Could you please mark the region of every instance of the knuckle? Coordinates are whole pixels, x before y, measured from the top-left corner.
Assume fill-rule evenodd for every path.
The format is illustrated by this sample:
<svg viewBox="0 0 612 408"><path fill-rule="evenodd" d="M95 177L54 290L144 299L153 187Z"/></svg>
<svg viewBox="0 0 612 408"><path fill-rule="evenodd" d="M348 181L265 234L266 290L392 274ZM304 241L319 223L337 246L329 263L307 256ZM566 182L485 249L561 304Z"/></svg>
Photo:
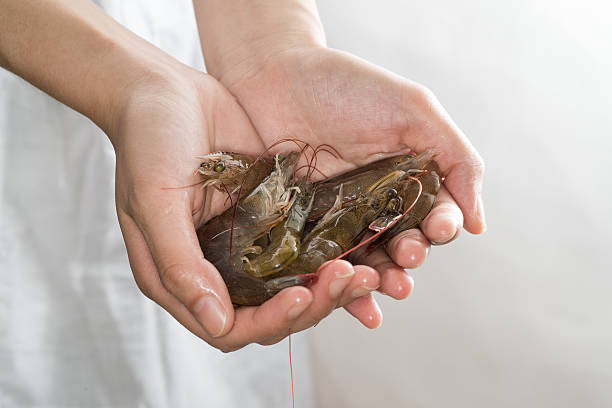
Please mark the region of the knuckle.
<svg viewBox="0 0 612 408"><path fill-rule="evenodd" d="M281 341L286 337L288 336L284 335L280 335L282 336L277 336L270 338L265 339L257 342L259 344L263 346L269 346L277 343Z"/></svg>
<svg viewBox="0 0 612 408"><path fill-rule="evenodd" d="M152 215L159 210L161 203L163 203L165 199L164 195L159 193L158 191L152 191L150 186L135 183L127 187L122 199L126 212L132 216L138 224L146 224L151 221Z"/></svg>
<svg viewBox="0 0 612 408"><path fill-rule="evenodd" d="M143 294L145 296L151 300L155 301L154 292L148 283L140 279L135 279L137 286L139 289Z"/></svg>
<svg viewBox="0 0 612 408"><path fill-rule="evenodd" d="M319 322L325 318L330 315L333 310L334 309L330 310L326 310L319 315L308 318L303 322L303 325L304 329L309 328L316 326Z"/></svg>
<svg viewBox="0 0 612 408"><path fill-rule="evenodd" d="M437 99L433 91L429 89L429 88L425 86L420 84L416 84L413 93L415 99L421 106L430 107L437 103Z"/></svg>
<svg viewBox="0 0 612 408"><path fill-rule="evenodd" d="M183 287L185 283L188 279L189 273L189 269L186 264L176 263L172 263L159 268L159 273L161 281L165 288L172 293L175 293L179 288Z"/></svg>
<svg viewBox="0 0 612 408"><path fill-rule="evenodd" d="M226 354L239 350L244 347L244 345L226 344L219 344L217 345L212 345L215 347L223 353Z"/></svg>
<svg viewBox="0 0 612 408"><path fill-rule="evenodd" d="M146 204L148 200L144 198L148 195L137 185L132 185L127 188L125 195L126 206L128 210L131 214L140 214L147 206Z"/></svg>
<svg viewBox="0 0 612 408"><path fill-rule="evenodd" d="M422 98L426 100L435 100L436 98L432 90L425 86L421 84L417 84L416 91L418 95Z"/></svg>
<svg viewBox="0 0 612 408"><path fill-rule="evenodd" d="M485 164L483 158L476 152L475 152L470 162L470 165L473 176L475 180L479 180L483 178L485 170Z"/></svg>

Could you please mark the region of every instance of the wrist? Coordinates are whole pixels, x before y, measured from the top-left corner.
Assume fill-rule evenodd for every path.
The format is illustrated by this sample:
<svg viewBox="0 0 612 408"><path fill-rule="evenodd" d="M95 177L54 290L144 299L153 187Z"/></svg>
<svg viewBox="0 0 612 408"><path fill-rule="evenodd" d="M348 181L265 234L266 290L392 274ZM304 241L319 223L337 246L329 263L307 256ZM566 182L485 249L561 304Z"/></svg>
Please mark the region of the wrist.
<svg viewBox="0 0 612 408"><path fill-rule="evenodd" d="M314 0L252 0L240 3L236 0L195 0L194 4L203 52L208 73L215 77L228 88L241 79L255 74L272 59L287 52L294 50L314 48L322 48L326 46L325 36Z"/></svg>
<svg viewBox="0 0 612 408"><path fill-rule="evenodd" d="M186 80L182 77L186 72L190 75L192 70L146 42L146 48L134 48L112 47L105 59L104 65L96 68L100 71L95 75L101 79L96 82L96 87L93 91L94 96L82 106L81 112L87 116L105 132L113 144L116 145L116 139L121 133L119 129L123 120L130 111L130 107L153 97L166 94L169 90L178 88L177 84Z"/></svg>

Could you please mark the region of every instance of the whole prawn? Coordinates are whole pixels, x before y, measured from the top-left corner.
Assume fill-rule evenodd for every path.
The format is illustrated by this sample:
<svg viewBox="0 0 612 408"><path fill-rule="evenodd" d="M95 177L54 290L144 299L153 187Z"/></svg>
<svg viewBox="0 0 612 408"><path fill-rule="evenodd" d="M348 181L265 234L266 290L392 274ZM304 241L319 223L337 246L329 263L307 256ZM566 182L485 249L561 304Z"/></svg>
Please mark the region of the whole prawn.
<svg viewBox="0 0 612 408"><path fill-rule="evenodd" d="M252 272L253 264L257 262L257 256L254 261L248 257L253 254L261 256L261 248L254 242L283 221L300 230L297 234L301 233L299 217L306 211L300 211L300 205L309 205L310 201L301 199L294 203L301 192L298 187L293 186L294 171L300 154L294 151L285 158L279 155L275 156L273 170L250 194L239 200L237 204L211 220L197 231L200 245L206 257L217 267L225 282L233 303L240 305L253 305L261 303L286 287L307 284L313 280L314 276L295 276L290 279L284 278L278 281L264 279Z"/></svg>
<svg viewBox="0 0 612 408"><path fill-rule="evenodd" d="M394 170L403 170L419 176L428 173L436 173L436 175L430 174L433 178L439 178L440 171L436 163L433 159L434 154L433 150L428 150L418 155L401 155L387 158L376 161L326 180L316 183L317 193L309 220L314 220L322 215L332 206L336 199L340 186L343 188L343 205L349 205L374 182ZM435 190L434 197L439 187L439 181L437 188L427 190Z"/></svg>
<svg viewBox="0 0 612 408"><path fill-rule="evenodd" d="M402 184L409 182L407 172L400 170L395 170L377 180L355 199L350 206L343 207L342 202L344 197L343 186L339 187L336 200L332 207L317 223L314 227L302 241L298 258L276 276L294 275L299 272L304 273L315 273L322 264L330 260L345 256L351 250L362 235L369 230L369 225L383 213L390 203L398 197L398 192L403 191Z"/></svg>
<svg viewBox="0 0 612 408"><path fill-rule="evenodd" d="M240 190L241 194L247 195L257 187L272 170L274 165L274 160L263 156L258 157L246 154L226 152L214 152L198 158L203 160L196 172L205 178L202 187L211 186L230 195L236 193Z"/></svg>

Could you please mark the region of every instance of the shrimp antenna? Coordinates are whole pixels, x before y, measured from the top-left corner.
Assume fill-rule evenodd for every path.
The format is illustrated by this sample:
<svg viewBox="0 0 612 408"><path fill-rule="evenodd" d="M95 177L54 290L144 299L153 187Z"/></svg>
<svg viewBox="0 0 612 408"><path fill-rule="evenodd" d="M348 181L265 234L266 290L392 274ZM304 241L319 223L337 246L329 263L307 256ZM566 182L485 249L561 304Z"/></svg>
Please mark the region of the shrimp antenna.
<svg viewBox="0 0 612 408"><path fill-rule="evenodd" d="M338 152L338 150L329 144L325 143L317 146L316 151L323 151L328 153L337 159L342 159L342 155Z"/></svg>
<svg viewBox="0 0 612 408"><path fill-rule="evenodd" d="M227 203L228 199L230 202L230 206L234 207L232 206L234 205L233 201L232 196L230 192L225 183L221 182L221 186L222 186L227 195L227 196L226 200L224 204Z"/></svg>
<svg viewBox="0 0 612 408"><path fill-rule="evenodd" d="M312 159L309 159L307 152L306 154L307 149L314 150L310 144L304 142L303 141L304 145L300 150L300 156L304 156L307 162L308 162ZM295 186L295 183L297 172L301 169L305 167L310 167L308 166L310 165L306 164L293 169L292 176L292 186ZM308 172L307 174L307 179L308 177Z"/></svg>
<svg viewBox="0 0 612 408"><path fill-rule="evenodd" d="M317 171L325 177L324 173L323 173L318 169L316 167L317 154L317 150L312 148L312 146L308 145L304 147L301 153L305 154L304 155L307 163L294 169L294 178L296 173L300 170L304 168L308 169L305 175L306 179L310 179L314 171ZM306 148L310 148L313 154L309 157L306 153Z"/></svg>

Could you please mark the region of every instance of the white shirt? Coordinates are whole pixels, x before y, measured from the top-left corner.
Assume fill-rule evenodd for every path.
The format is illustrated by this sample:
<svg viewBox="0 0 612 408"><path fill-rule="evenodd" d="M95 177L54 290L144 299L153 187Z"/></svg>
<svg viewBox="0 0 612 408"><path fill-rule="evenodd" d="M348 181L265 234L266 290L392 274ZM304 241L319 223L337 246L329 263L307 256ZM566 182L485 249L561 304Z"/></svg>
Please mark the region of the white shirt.
<svg viewBox="0 0 612 408"><path fill-rule="evenodd" d="M0 407L283 407L291 405L287 343L271 347L250 346L233 354L223 354L191 334L162 309L139 292L131 274L114 207L114 152L105 135L89 120L6 71L0 72ZM191 1L110 1L97 2L121 23L185 63L203 69ZM304 338L293 336L297 397L301 407L310 406L310 372Z"/></svg>

